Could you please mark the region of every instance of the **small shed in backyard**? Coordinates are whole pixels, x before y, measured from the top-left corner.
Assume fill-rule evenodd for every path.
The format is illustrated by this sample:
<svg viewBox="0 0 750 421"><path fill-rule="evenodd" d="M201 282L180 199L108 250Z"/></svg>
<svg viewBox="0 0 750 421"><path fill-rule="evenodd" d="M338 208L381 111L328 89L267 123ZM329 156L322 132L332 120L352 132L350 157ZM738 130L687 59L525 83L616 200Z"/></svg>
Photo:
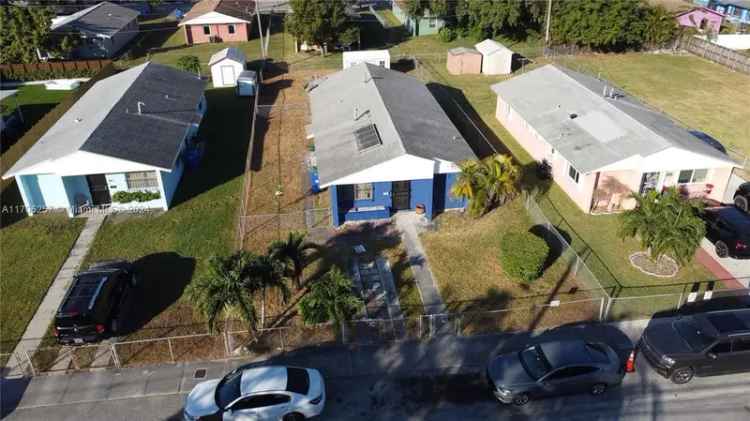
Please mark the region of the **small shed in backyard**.
<svg viewBox="0 0 750 421"><path fill-rule="evenodd" d="M475 45L476 50L482 55L482 73L489 75L509 74L512 73L513 57L515 53L498 42L490 39L487 39Z"/></svg>
<svg viewBox="0 0 750 421"><path fill-rule="evenodd" d="M447 69L449 73L454 75L469 74L480 74L482 66L482 55L475 49L463 47L458 47L448 50L447 56Z"/></svg>
<svg viewBox="0 0 750 421"><path fill-rule="evenodd" d="M234 47L230 47L219 51L212 56L209 62L211 70L213 87L217 88L222 87L229 87L236 86L238 77L245 68L246 59L244 53L240 50Z"/></svg>

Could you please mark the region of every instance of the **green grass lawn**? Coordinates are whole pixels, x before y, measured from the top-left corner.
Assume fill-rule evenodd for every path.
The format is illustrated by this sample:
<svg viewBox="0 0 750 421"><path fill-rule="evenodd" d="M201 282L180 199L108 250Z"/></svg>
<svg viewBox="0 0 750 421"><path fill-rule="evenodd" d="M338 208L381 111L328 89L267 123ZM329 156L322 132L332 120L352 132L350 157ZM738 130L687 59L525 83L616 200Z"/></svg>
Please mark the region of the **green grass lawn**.
<svg viewBox="0 0 750 421"><path fill-rule="evenodd" d="M14 112L18 106L20 106L26 123L30 126L40 119L43 115L70 94L73 91L53 90L48 90L42 85L30 85L17 88L18 91L14 97L7 98L0 102L2 110L2 115L6 116Z"/></svg>
<svg viewBox="0 0 750 421"><path fill-rule="evenodd" d="M0 352L5 353L12 351L45 294L57 271L63 263L84 225L84 219L69 219L65 213L50 213L27 218L0 229L0 265L2 272L0 279L0 288L2 292L2 305L0 305Z"/></svg>
<svg viewBox="0 0 750 421"><path fill-rule="evenodd" d="M189 302L181 298L184 287L195 277L204 274L209 256L231 253L235 239L235 224L240 199L243 171L249 136L249 124L250 100L246 97L236 97L232 88L224 89L210 89L206 91L208 109L197 137L206 141L206 152L199 168L193 171L187 170L180 183L170 211L140 215L118 215L107 219L97 235L87 258L88 262L119 257L136 261L144 273L144 285L139 293L144 301L138 305L143 309L145 329L133 337L149 337L205 330L205 325L192 326L201 321L195 319Z"/></svg>

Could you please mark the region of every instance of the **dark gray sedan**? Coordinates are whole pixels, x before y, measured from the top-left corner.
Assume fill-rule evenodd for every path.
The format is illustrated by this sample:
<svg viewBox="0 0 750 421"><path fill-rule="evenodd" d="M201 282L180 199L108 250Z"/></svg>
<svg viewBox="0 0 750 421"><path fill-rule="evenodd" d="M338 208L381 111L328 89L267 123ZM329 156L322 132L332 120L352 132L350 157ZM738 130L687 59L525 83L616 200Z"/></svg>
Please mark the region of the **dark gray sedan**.
<svg viewBox="0 0 750 421"><path fill-rule="evenodd" d="M564 341L552 341L528 346L521 351L498 355L489 363L487 371L488 381L497 399L504 403L520 405L525 405L532 398L587 392L597 395L604 393L608 387L618 385L622 382L625 372L623 364L616 352L609 346L603 343L595 343L582 340L568 340Z"/></svg>

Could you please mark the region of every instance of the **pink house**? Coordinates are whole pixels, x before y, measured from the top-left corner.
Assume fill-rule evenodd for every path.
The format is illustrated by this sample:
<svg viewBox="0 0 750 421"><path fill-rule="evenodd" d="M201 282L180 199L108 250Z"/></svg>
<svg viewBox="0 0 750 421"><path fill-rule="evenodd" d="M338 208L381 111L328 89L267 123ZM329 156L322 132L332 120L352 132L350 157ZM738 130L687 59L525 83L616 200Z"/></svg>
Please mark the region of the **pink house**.
<svg viewBox="0 0 750 421"><path fill-rule="evenodd" d="M255 2L246 0L203 0L194 5L184 17L179 25L183 28L186 44L190 45L195 44L214 42L236 42L249 40L250 29L255 9Z"/></svg>
<svg viewBox="0 0 750 421"><path fill-rule="evenodd" d="M607 213L631 208L635 205L631 192L661 191L675 185L687 196L721 201L736 163L722 151L700 139L665 115L652 109L605 81L554 65L548 65L491 86L497 97L496 117L535 160L547 162L551 166L553 179L584 213Z"/></svg>
<svg viewBox="0 0 750 421"><path fill-rule="evenodd" d="M724 18L724 14L704 7L697 7L692 9L676 14L676 19L681 26L698 28L701 31L706 31L710 29L713 32L718 33Z"/></svg>

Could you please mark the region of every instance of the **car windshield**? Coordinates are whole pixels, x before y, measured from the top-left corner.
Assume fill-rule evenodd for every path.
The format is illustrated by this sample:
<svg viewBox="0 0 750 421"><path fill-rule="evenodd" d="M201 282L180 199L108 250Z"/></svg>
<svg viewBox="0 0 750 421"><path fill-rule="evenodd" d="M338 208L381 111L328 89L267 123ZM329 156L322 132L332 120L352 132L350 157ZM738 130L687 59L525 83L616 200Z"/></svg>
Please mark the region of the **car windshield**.
<svg viewBox="0 0 750 421"><path fill-rule="evenodd" d="M715 338L709 335L693 323L687 320L679 320L674 322L674 326L677 332L690 347L691 348L696 351L701 351L714 342Z"/></svg>
<svg viewBox="0 0 750 421"><path fill-rule="evenodd" d="M216 403L219 408L224 409L235 400L240 397L240 391L242 372L241 370L237 370L226 375L217 386L215 396Z"/></svg>
<svg viewBox="0 0 750 421"><path fill-rule="evenodd" d="M531 377L536 380L540 378L552 369L540 346L536 346L530 347L520 352L519 355L520 360L524 368Z"/></svg>

